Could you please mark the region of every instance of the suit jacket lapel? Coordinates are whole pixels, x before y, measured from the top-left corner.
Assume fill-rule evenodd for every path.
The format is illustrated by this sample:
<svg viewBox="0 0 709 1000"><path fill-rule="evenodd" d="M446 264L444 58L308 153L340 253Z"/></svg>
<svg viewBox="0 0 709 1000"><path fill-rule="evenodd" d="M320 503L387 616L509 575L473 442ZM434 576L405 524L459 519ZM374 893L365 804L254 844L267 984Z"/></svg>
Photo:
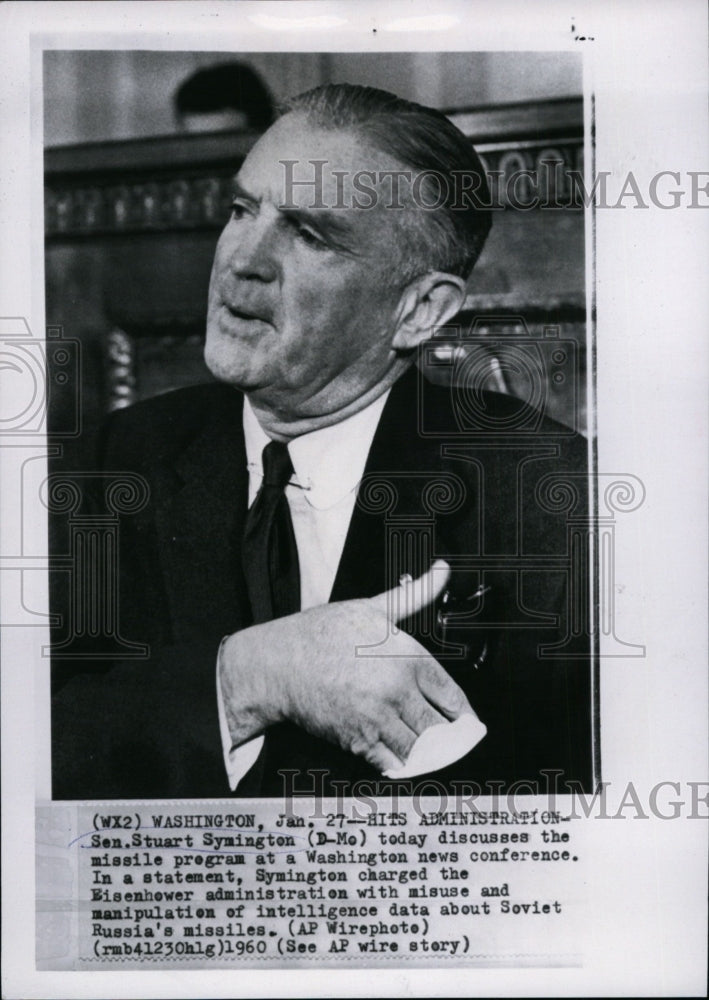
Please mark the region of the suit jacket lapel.
<svg viewBox="0 0 709 1000"><path fill-rule="evenodd" d="M429 565L421 566L421 559L427 555L413 540L414 535L423 536L431 519L424 502L424 488L431 478L442 471L439 443L420 436L418 432L418 370L412 368L393 387L384 409L371 447L330 599L334 601L374 595L396 584L399 575L405 571L415 576Z"/></svg>
<svg viewBox="0 0 709 1000"><path fill-rule="evenodd" d="M374 437L331 596L332 601L374 595L396 585L401 572L415 577L426 571L435 558L446 558L454 567L462 560L470 570L470 558L481 554L481 536L480 483L474 466L465 460L445 457L445 443L456 439L445 435L445 429L452 426L445 415L447 401L444 392L423 382L417 369L411 369L393 388ZM420 433L420 415L434 402L441 433L428 436ZM423 397L428 393L438 396L425 402ZM474 590L478 583L475 573L471 578Z"/></svg>
<svg viewBox="0 0 709 1000"><path fill-rule="evenodd" d="M159 528L166 586L169 596L176 639L193 637L197 634L224 634L250 624L250 612L240 560L240 540L247 508L248 478L242 423L242 396L235 392L227 407L215 403L208 413L202 427L166 474L169 481L160 501L157 521Z"/></svg>

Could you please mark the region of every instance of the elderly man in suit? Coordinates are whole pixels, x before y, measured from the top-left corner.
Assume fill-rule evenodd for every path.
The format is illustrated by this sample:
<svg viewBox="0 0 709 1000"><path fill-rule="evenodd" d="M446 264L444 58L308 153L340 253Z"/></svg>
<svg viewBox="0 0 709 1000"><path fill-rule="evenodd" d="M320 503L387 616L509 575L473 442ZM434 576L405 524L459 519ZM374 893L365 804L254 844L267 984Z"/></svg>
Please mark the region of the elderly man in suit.
<svg viewBox="0 0 709 1000"><path fill-rule="evenodd" d="M587 662L540 654L561 644L568 624L568 574L542 564L566 551L566 520L538 503L538 485L551 474L584 470L584 442L539 417L536 450L518 430L513 401L489 393L476 398L481 420L449 390L426 384L413 364L418 348L462 308L468 275L490 230L483 171L471 144L442 114L370 88L334 84L299 96L251 150L237 175L232 213L217 245L209 293L205 360L221 384L187 389L137 405L109 421L103 440L103 469L137 473L148 482L150 498L144 509L121 525L119 594L122 634L149 645L149 657L77 672L57 693L53 719L54 797L275 795L316 785L323 793L352 790L359 779L380 793L431 731L439 745L412 770L431 771L443 788L465 780L490 791L554 771L587 785L590 772L590 688ZM538 559L525 573L511 564L522 549ZM451 606L462 610L455 629L443 632Z"/></svg>

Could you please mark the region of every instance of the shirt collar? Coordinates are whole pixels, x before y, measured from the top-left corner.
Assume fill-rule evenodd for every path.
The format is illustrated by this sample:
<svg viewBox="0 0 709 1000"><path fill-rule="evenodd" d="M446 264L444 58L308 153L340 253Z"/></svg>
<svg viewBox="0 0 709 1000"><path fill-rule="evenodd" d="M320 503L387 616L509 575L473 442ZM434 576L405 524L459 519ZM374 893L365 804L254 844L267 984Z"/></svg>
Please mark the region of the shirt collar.
<svg viewBox="0 0 709 1000"><path fill-rule="evenodd" d="M388 390L362 410L336 424L330 425L300 436L289 442L288 449L295 472L290 483L301 488L309 504L316 509L326 509L333 506L357 487L363 475L367 458L380 417L389 394ZM243 422L249 477L260 485L262 477L262 452L270 439L260 425L249 402L245 396Z"/></svg>

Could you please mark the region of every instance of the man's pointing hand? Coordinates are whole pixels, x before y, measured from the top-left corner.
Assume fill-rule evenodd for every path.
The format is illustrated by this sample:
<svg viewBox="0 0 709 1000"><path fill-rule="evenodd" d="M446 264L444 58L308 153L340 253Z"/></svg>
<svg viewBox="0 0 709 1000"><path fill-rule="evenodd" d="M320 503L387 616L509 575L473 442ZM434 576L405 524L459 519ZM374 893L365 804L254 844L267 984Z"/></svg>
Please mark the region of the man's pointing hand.
<svg viewBox="0 0 709 1000"><path fill-rule="evenodd" d="M235 746L263 732L270 725L287 720L362 757L383 772L405 761L418 735L431 726L472 711L463 691L420 643L396 627L399 622L413 616L435 601L446 585L450 570L441 560L416 580L403 579L399 586L374 597L324 605L235 633L223 643L220 660L220 680L227 719Z"/></svg>

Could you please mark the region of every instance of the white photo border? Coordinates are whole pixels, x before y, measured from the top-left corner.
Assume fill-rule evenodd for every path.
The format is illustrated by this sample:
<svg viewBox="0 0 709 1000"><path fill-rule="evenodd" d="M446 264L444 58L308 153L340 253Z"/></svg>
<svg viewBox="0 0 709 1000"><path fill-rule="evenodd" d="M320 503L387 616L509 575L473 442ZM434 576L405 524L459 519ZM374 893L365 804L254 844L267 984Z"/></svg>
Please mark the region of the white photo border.
<svg viewBox="0 0 709 1000"><path fill-rule="evenodd" d="M23 317L33 332L44 328L41 134L29 127L41 121L41 97L33 89L43 48L125 48L219 49L233 27L236 51L360 51L383 45L392 50L572 50L584 46L587 93L594 92L595 166L623 179L633 169L643 190L660 170L679 172L682 185L707 168L705 6L692 0L654 5L652 18L640 3L581 5L553 2L529 6L522 3L440 3L434 12L422 2L364 3L93 3L89 28L83 3L9 3L0 8L3 39L0 219L0 317ZM632 197L625 206L596 212L595 282L596 295L598 471L639 476L648 498L617 537L616 580L618 634L648 647L644 660L602 660L601 705L604 780L623 790L631 780L641 796L660 782L678 783L677 797L689 796L688 784L706 782L706 522L704 511L707 430L705 397L707 304L705 295L706 217L700 208L632 210ZM50 724L47 705L34 714L47 681L47 662L37 655L48 636L26 637L21 629L3 629L3 874L4 996L62 996L399 995L703 995L706 963L706 824L685 814L676 821L620 819L613 824L593 820L590 962L581 970L393 970L238 973L209 972L39 973L34 972L34 753ZM39 570L26 582L29 607L46 606L46 577ZM24 528L31 553L46 551L44 519L39 516ZM17 505L16 484L3 479L3 510ZM3 469L13 469L14 453L0 448ZM32 684L27 683L28 664L37 664Z"/></svg>

